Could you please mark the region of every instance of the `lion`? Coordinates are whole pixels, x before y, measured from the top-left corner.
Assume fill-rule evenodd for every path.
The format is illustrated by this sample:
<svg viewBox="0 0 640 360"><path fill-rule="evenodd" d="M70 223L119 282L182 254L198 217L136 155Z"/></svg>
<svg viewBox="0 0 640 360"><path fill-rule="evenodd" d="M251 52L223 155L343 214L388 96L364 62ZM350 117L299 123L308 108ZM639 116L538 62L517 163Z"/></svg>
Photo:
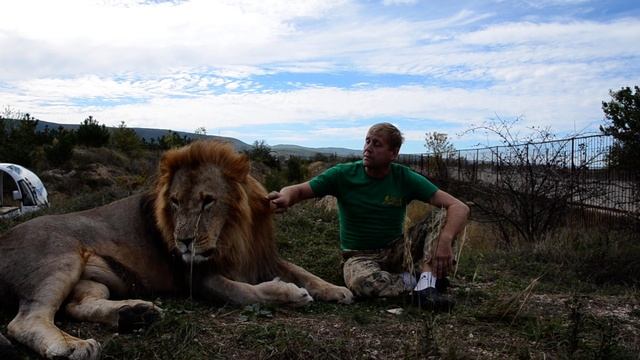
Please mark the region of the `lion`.
<svg viewBox="0 0 640 360"><path fill-rule="evenodd" d="M54 325L54 316L60 307L71 317L77 320L102 323L124 331L147 325L160 317L163 311L151 301L130 298L163 294L189 294L208 300L238 304L266 303L302 306L314 300L352 303L353 295L347 288L331 284L300 267L279 257L274 237L273 215L265 188L249 174L250 164L248 157L236 152L230 144L211 141L199 141L182 148L167 151L161 158L155 187L147 193L135 195L94 209L61 215L51 215L35 218L13 228L0 237L0 297L14 299L18 304L17 316L7 325L8 337L32 349L45 358L94 359L99 357L101 346L96 340L75 338ZM0 346L8 340L0 335Z"/></svg>

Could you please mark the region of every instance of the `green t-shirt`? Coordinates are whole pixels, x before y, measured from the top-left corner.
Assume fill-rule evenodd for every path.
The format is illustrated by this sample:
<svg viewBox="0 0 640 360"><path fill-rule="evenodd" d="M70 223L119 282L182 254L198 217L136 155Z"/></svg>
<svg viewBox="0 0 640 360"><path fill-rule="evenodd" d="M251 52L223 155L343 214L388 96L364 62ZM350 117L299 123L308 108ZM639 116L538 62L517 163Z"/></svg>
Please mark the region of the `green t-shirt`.
<svg viewBox="0 0 640 360"><path fill-rule="evenodd" d="M392 163L390 173L382 179L373 178L367 175L362 161L339 164L327 170L310 181L310 185L316 197L332 195L338 199L341 248L345 250L360 250L385 248L395 239L402 234L403 223L407 204L413 200L428 201L438 189L435 185L421 175L402 165Z"/></svg>

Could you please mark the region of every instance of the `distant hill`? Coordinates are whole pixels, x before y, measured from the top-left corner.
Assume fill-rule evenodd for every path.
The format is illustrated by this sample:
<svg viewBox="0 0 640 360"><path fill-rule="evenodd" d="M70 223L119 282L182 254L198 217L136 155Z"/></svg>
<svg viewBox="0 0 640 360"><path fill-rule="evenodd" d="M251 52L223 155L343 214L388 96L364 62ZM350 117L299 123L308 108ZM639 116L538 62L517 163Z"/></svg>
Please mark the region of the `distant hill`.
<svg viewBox="0 0 640 360"><path fill-rule="evenodd" d="M284 144L280 145L276 145L271 147L272 150L276 152L280 155L289 155L308 158L320 153L324 155L335 155L339 157L352 157L350 156L360 157L362 153L362 150L355 150L343 148L328 147L314 148L305 147L296 145L291 145Z"/></svg>
<svg viewBox="0 0 640 360"><path fill-rule="evenodd" d="M252 147L252 146L234 138L209 135L203 135L179 131L173 131L181 136L185 136L191 139L209 138L229 142L239 151L247 150ZM137 128L132 128L138 136L148 141L152 139L157 139L167 134L171 130L165 129ZM52 129L56 129L61 126L66 129L74 129L75 130L81 125L77 124L61 124L39 120L37 130L42 130L46 127Z"/></svg>
<svg viewBox="0 0 640 360"><path fill-rule="evenodd" d="M269 147L280 156L296 156L306 158L312 157L319 153L326 155L335 155L339 157L361 156L363 150L356 150L344 148L326 147L316 148L312 148L295 145L280 144ZM253 146L235 138L210 135L203 135L179 131L173 131L182 136L193 139L207 138L230 142L239 151L248 150ZM166 129L138 128L132 128L138 136L148 141L152 139L157 139L167 134L170 130ZM61 124L39 120L37 130L41 131L46 127L52 129L56 129L62 127L69 130L78 128L80 124Z"/></svg>

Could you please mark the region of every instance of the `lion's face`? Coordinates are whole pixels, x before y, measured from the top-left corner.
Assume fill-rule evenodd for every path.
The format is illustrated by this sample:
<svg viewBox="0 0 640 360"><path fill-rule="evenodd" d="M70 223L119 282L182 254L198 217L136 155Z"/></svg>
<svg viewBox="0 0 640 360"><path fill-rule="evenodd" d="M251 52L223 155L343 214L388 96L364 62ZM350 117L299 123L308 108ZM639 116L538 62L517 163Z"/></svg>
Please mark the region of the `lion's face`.
<svg viewBox="0 0 640 360"><path fill-rule="evenodd" d="M175 173L168 192L168 201L173 222L175 225L173 233L176 248L186 263L206 261L215 252L220 234L226 222L231 204L229 204L229 196L230 186L225 180L219 168L213 165L204 165L194 169L181 168Z"/></svg>

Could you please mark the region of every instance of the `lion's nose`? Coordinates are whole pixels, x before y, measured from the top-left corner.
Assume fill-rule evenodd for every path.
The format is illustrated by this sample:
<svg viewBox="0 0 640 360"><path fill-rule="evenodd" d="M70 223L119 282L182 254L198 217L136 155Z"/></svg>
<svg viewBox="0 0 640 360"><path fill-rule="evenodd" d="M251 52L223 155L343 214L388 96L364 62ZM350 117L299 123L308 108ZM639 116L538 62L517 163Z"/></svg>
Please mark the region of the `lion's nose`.
<svg viewBox="0 0 640 360"><path fill-rule="evenodd" d="M194 240L194 237L190 237L188 238L184 238L178 239L178 245L180 249L180 250L185 251L189 249Z"/></svg>

